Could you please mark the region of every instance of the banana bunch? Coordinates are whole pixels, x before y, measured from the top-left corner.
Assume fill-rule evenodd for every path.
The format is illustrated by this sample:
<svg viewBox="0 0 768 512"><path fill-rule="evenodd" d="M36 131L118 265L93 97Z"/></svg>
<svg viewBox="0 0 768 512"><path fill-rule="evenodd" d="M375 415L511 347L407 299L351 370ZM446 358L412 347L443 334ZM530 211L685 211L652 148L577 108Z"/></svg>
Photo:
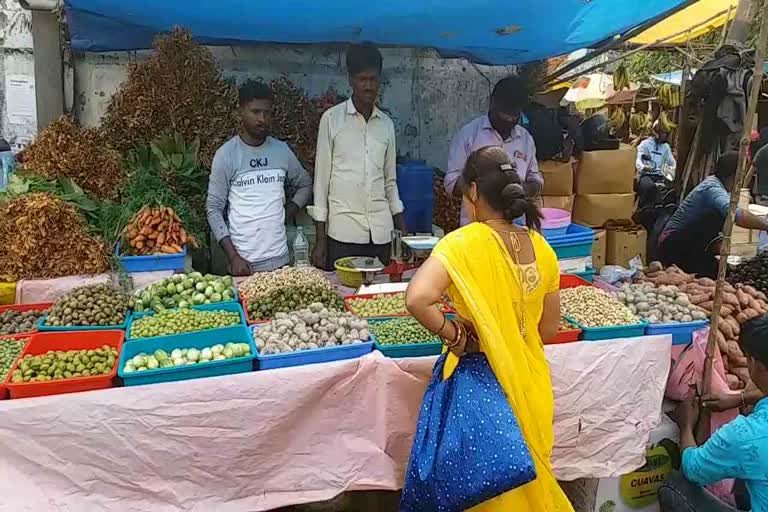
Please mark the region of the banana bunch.
<svg viewBox="0 0 768 512"><path fill-rule="evenodd" d="M679 89L669 84L664 84L657 90L657 97L661 105L666 109L673 109L679 107L681 104L681 99Z"/></svg>
<svg viewBox="0 0 768 512"><path fill-rule="evenodd" d="M646 129L648 125L646 115L642 113L633 113L630 118L630 127L631 133L636 134L640 134Z"/></svg>
<svg viewBox="0 0 768 512"><path fill-rule="evenodd" d="M661 111L659 118L659 125L661 129L669 133L673 132L677 129L677 124L672 121L666 111Z"/></svg>
<svg viewBox="0 0 768 512"><path fill-rule="evenodd" d="M613 87L616 92L620 91L624 89L630 89L630 81L629 74L624 64L620 64L613 74Z"/></svg>
<svg viewBox="0 0 768 512"><path fill-rule="evenodd" d="M625 113L621 107L615 107L610 109L608 116L609 120L613 126L616 131L619 131L624 125L626 121L626 117Z"/></svg>

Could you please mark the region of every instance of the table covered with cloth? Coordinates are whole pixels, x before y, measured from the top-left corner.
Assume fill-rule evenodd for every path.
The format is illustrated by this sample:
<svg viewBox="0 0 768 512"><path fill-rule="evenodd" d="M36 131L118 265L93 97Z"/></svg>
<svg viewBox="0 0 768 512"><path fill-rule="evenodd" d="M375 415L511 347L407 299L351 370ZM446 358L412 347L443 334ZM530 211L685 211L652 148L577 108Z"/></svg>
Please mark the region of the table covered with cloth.
<svg viewBox="0 0 768 512"><path fill-rule="evenodd" d="M347 490L395 490L401 488L422 396L436 358L388 359L376 352L356 360L145 386L0 402L0 512L183 511L249 512L329 499ZM551 367L555 397L555 432L554 469L560 480L617 476L642 466L650 431L658 424L670 362L671 336L651 336L639 338L549 346L546 350Z"/></svg>

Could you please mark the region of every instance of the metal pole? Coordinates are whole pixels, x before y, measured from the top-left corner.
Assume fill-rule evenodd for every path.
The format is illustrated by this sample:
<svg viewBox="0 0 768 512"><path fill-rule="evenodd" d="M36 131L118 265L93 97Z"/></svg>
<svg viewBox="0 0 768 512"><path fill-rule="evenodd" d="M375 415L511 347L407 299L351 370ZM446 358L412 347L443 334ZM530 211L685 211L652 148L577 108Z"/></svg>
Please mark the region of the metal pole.
<svg viewBox="0 0 768 512"><path fill-rule="evenodd" d="M766 53L766 47L768 40L768 16L763 16L760 33L758 38L755 59L755 65L751 90L739 150L738 166L733 188L731 194L729 212L723 228L723 243L721 244L719 265L715 291L709 336L707 345L702 388L704 393L709 393L711 385L715 350L717 349L716 336L718 325L727 265L727 258L730 252L732 229L741 188L743 184L746 171L745 167L747 146L750 142L750 136L759 96L763 75L763 69ZM767 0L762 4L765 9Z"/></svg>

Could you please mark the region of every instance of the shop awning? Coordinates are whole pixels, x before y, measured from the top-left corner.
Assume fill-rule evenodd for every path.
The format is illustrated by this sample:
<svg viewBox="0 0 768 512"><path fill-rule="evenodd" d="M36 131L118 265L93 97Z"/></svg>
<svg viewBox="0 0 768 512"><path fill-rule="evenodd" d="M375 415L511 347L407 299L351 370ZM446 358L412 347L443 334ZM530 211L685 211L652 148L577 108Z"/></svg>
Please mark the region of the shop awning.
<svg viewBox="0 0 768 512"><path fill-rule="evenodd" d="M729 5L731 9L731 19L734 15L738 0L700 0L660 22L629 41L639 45L652 43L658 40L693 27L691 31L663 42L663 45L683 44L688 40L704 35L710 31L720 29L725 22L728 15ZM716 17L702 25L700 24L716 15Z"/></svg>
<svg viewBox="0 0 768 512"><path fill-rule="evenodd" d="M285 0L273 2L233 0L65 0L65 8L73 49L81 51L106 51L150 48L153 36L179 26L190 29L200 43L216 45L270 43L302 44L370 41L383 46L434 47L444 56L463 56L480 63L504 65L533 61L592 46L685 4L685 0L592 0L552 0L548 2L487 0L432 0L428 1L396 0L362 3L356 0Z"/></svg>

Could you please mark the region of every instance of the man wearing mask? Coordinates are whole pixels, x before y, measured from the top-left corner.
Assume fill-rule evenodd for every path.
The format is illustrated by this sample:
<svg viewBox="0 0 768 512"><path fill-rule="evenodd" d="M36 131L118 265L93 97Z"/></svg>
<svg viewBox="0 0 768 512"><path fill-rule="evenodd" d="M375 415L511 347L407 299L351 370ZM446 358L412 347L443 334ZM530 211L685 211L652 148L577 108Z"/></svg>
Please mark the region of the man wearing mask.
<svg viewBox="0 0 768 512"><path fill-rule="evenodd" d="M287 144L268 135L274 101L272 91L266 84L248 81L239 89L239 112L242 122L242 131L218 149L212 163L206 209L209 223L214 236L225 252L231 274L237 276L249 275L254 272L270 271L290 264L285 225L286 221L293 222L297 212L310 201L312 189L312 180ZM286 190L293 191L293 195L286 199Z"/></svg>
<svg viewBox="0 0 768 512"><path fill-rule="evenodd" d="M518 124L520 120L522 111L529 101L528 89L523 79L519 77L508 77L498 81L492 92L488 114L475 119L463 127L454 137L449 148L448 167L444 182L445 190L456 197L462 197L463 185L461 175L469 155L478 149L488 146L502 147L509 157L516 171L523 182L526 194L532 197L540 196L543 186L543 177L538 168L535 142L527 130ZM461 226L469 222L468 214L462 206Z"/></svg>
<svg viewBox="0 0 768 512"><path fill-rule="evenodd" d="M314 179L314 205L307 209L315 221L317 240L312 256L312 262L317 267L332 270L336 260L350 256L378 257L385 265L389 262L392 232L395 227L406 233L396 179L396 146L394 125L390 118L376 107L382 68L382 57L378 49L369 44L352 45L347 52L346 61L352 93L350 99L326 111L321 118L318 134Z"/></svg>
<svg viewBox="0 0 768 512"><path fill-rule="evenodd" d="M644 175L657 175L662 176L665 169L667 170L667 177L673 180L676 166L676 162L669 144L669 133L665 131L657 120L653 125L653 136L646 139L639 144L637 150L636 168L638 173L638 178Z"/></svg>

